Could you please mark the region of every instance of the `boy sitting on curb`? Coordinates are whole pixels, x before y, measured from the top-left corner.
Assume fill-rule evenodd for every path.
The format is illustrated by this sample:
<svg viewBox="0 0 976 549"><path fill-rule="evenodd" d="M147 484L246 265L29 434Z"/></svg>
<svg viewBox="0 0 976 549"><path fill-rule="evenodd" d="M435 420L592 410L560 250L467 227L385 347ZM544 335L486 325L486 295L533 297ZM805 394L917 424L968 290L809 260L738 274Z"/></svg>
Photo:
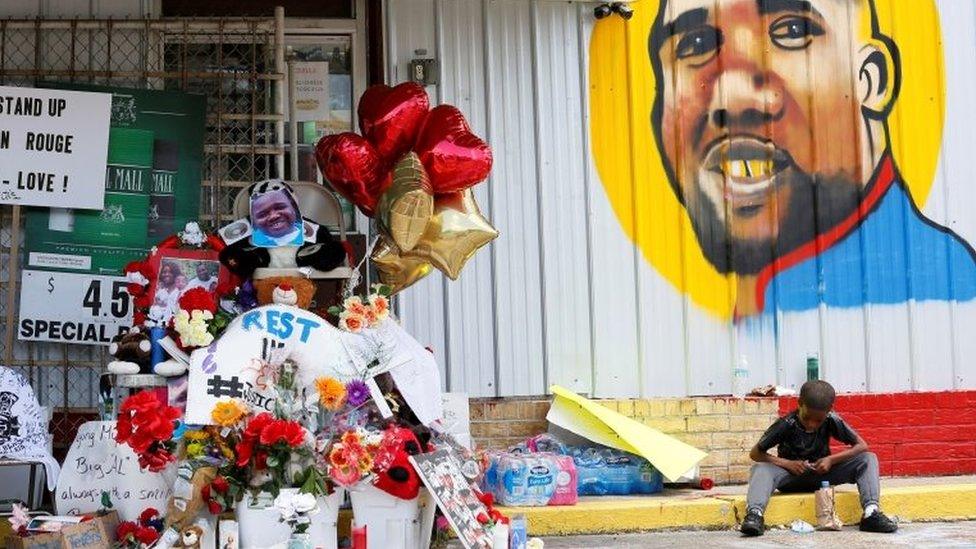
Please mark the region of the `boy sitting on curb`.
<svg viewBox="0 0 976 549"><path fill-rule="evenodd" d="M828 382L816 380L804 383L799 394L798 409L773 423L750 452L750 458L757 463L751 468L747 499L747 513L740 530L746 536L758 536L764 533L764 511L773 492L778 489L782 492L813 492L826 480L832 485L855 483L858 487L863 513L859 530L870 532L891 533L897 531L897 524L883 514L879 508L880 493L879 464L876 455L868 451L868 444L832 410L835 398L835 390ZM830 455L829 443L831 436L851 447L836 454ZM768 450L778 445L778 456L767 454Z"/></svg>

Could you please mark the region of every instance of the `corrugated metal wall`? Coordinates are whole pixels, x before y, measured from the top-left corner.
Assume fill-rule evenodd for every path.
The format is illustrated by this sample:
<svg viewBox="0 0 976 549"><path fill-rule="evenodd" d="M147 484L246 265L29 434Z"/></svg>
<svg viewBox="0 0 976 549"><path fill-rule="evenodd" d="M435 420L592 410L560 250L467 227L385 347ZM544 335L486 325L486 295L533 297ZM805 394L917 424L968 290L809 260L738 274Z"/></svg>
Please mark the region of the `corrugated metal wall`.
<svg viewBox="0 0 976 549"><path fill-rule="evenodd" d="M972 259L967 242L976 242L976 194L972 151L976 143L976 31L974 3L877 0L880 26L901 49L901 93L888 120L894 160L920 215L906 197L891 218L882 217L893 190L834 247L826 246L813 255L812 279L798 284L785 269L775 276L764 314L735 318L737 279L721 275L703 261L694 229L665 181L656 150L646 137L653 83L646 36L658 3L646 0L634 4L638 16L626 24L615 17L596 23L591 4L520 0L390 0L386 5L388 81L403 82L407 63L422 48L441 62L441 83L430 90L435 102L456 104L494 148L497 161L491 180L475 189L480 205L503 235L467 266L459 281L452 283L435 273L407 292L402 303L404 322L419 339L432 343L444 368L447 388L482 395L541 394L554 382L598 396L643 396L728 393L733 389L733 366L747 362L752 386L767 383L796 386L804 380L807 355L819 354L822 375L843 391L976 388L976 305L968 292ZM839 69L812 56L798 67L812 89ZM842 37L852 59L860 55L859 32L871 31L854 7L847 7L850 36ZM810 153L824 165L858 144L829 140ZM596 155L620 143L620 166L597 169ZM792 291L811 292L817 303L802 307L791 306ZM840 120L827 117L809 123L812 134ZM753 2L716 0L716 11L732 14L728 6ZM835 306L835 294L847 287L853 302ZM863 83L854 75L848 92L857 99ZM622 183L607 180L615 170L630 174ZM607 101L626 116L606 118ZM855 270L836 278L834 263ZM688 85L673 80L673 94Z"/></svg>

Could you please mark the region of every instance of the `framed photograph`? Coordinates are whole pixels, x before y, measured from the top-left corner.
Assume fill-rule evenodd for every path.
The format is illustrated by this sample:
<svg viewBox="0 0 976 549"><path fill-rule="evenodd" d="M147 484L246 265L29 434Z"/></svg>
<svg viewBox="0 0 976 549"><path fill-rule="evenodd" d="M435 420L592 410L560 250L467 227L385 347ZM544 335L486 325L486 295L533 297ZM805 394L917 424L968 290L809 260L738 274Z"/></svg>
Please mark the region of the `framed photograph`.
<svg viewBox="0 0 976 549"><path fill-rule="evenodd" d="M179 309L179 298L186 292L195 288L202 288L216 297L216 292L219 285L230 281L230 273L219 263L218 252L211 250L160 249L150 258L150 264L156 275L148 290L151 303L149 310L149 318L163 323L168 322Z"/></svg>

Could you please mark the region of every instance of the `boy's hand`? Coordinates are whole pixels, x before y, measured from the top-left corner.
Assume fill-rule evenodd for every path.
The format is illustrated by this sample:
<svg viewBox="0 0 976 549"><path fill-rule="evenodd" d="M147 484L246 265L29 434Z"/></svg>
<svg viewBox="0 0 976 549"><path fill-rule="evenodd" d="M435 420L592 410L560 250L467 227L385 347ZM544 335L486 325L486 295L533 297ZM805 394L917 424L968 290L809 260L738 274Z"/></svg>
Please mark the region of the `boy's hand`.
<svg viewBox="0 0 976 549"><path fill-rule="evenodd" d="M802 475L806 473L808 469L806 462L799 460L786 460L781 466L789 472L794 475L798 476Z"/></svg>
<svg viewBox="0 0 976 549"><path fill-rule="evenodd" d="M827 456L816 461L813 465L813 470L817 473L822 475L828 473L832 466L832 460L830 456Z"/></svg>

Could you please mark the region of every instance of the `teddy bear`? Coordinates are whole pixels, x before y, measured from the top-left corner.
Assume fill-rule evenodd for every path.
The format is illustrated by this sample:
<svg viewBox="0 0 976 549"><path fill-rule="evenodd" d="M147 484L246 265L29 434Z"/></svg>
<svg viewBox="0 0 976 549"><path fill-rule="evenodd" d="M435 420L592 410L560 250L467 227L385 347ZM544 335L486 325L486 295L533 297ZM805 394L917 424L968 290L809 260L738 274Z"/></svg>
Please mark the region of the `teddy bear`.
<svg viewBox="0 0 976 549"><path fill-rule="evenodd" d="M398 498L408 500L417 497L421 485L421 481L413 466L409 461L410 456L422 453L424 448L411 429L392 424L384 433L384 438L394 439L399 442L389 467L384 470L376 471L377 475L374 483L376 487Z"/></svg>
<svg viewBox="0 0 976 549"><path fill-rule="evenodd" d="M342 243L335 239L327 228L302 217L292 187L280 179L257 182L248 188L250 214L246 220L237 220L220 231L227 245L220 253L220 261L233 273L243 278L251 278L256 268L295 268L308 267L323 271L329 271L339 266L346 259L346 250ZM247 227L242 230L228 231L235 227Z"/></svg>
<svg viewBox="0 0 976 549"><path fill-rule="evenodd" d="M262 305L273 304L290 305L305 309L309 308L313 300L317 287L311 280L300 277L269 277L252 281L256 291L258 304Z"/></svg>
<svg viewBox="0 0 976 549"><path fill-rule="evenodd" d="M110 344L108 352L115 359L107 364L108 372L116 374L128 374L151 373L151 357L152 343L148 331L140 326L133 326L129 331L115 337Z"/></svg>

